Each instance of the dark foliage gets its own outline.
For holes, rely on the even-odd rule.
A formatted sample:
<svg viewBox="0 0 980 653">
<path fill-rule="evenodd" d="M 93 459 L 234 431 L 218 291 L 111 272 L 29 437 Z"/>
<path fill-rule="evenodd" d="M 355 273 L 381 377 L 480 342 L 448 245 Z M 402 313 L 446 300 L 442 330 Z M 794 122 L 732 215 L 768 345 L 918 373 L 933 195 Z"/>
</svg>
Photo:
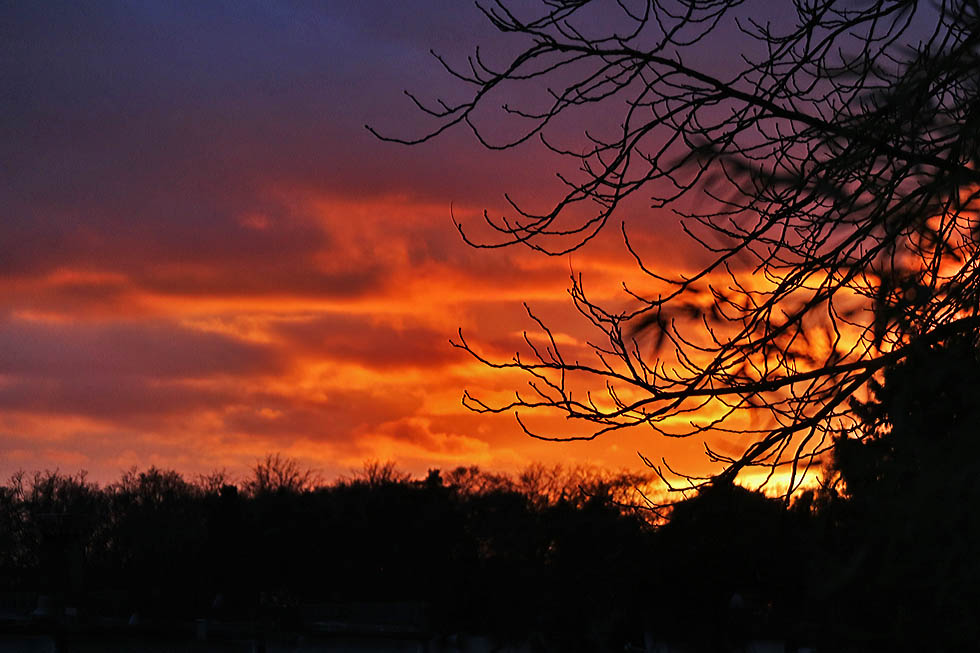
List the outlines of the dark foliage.
<svg viewBox="0 0 980 653">
<path fill-rule="evenodd" d="M 841 608 L 841 624 L 852 630 L 867 628 L 869 637 L 912 643 L 927 649 L 941 623 L 946 641 L 954 648 L 972 648 L 980 634 L 972 606 L 980 605 L 980 522 L 975 511 L 980 502 L 980 482 L 971 465 L 980 449 L 980 394 L 980 360 L 976 343 L 963 337 L 941 346 L 924 347 L 885 374 L 884 384 L 874 386 L 874 399 L 858 407 L 866 423 L 864 439 L 841 439 L 835 444 L 833 468 L 837 473 L 837 485 L 826 489 L 823 517 L 835 531 L 842 572 L 837 580 L 836 599 Z"/>
<path fill-rule="evenodd" d="M 100 489 L 82 477 L 49 472 L 29 477 L 19 473 L 1 491 L 0 591 L 28 591 L 57 596 L 65 605 L 80 605 L 92 614 L 126 619 L 133 611 L 146 620 L 185 620 L 202 616 L 227 619 L 253 619 L 262 611 L 273 613 L 281 628 L 298 626 L 299 606 L 305 603 L 422 601 L 431 606 L 432 627 L 438 632 L 487 632 L 501 638 L 527 638 L 533 631 L 581 642 L 593 637 L 623 639 L 626 626 L 639 623 L 647 583 L 629 572 L 646 553 L 652 532 L 642 513 L 621 506 L 619 491 L 638 482 L 634 476 L 607 477 L 533 468 L 514 478 L 462 467 L 444 476 L 435 469 L 424 480 L 413 480 L 388 465 L 368 465 L 362 475 L 328 485 L 294 481 L 310 477 L 289 460 L 269 456 L 241 485 L 214 483 L 214 476 L 193 484 L 175 472 L 156 469 L 129 472 L 118 482 Z M 566 628 L 571 615 L 578 628 Z"/>
</svg>

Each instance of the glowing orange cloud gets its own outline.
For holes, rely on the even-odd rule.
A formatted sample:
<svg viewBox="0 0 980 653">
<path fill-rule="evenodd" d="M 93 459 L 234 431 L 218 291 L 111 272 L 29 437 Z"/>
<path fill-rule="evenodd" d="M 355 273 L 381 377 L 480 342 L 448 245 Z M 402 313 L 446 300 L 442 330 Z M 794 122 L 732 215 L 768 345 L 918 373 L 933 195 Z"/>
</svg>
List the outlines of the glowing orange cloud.
<svg viewBox="0 0 980 653">
<path fill-rule="evenodd" d="M 475 415 L 459 405 L 462 391 L 503 395 L 523 386 L 525 378 L 491 373 L 448 344 L 460 326 L 480 350 L 505 358 L 522 348 L 526 301 L 572 352 L 591 334 L 566 295 L 570 271 L 581 272 L 593 298 L 629 304 L 619 284 L 635 271 L 615 228 L 569 258 L 546 258 L 518 248 L 486 251 L 464 246 L 451 222 L 450 211 L 478 239 L 483 208 L 495 216 L 507 210 L 502 191 L 536 204 L 560 186 L 540 148 L 491 154 L 476 148 L 466 133 L 448 134 L 437 146 L 403 150 L 375 140 L 362 126 L 366 122 L 412 131 L 425 120 L 391 98 L 431 77 L 430 47 L 465 56 L 471 46 L 456 36 L 485 22 L 474 6 L 455 13 L 361 3 L 318 9 L 255 7 L 253 17 L 199 24 L 175 13 L 162 28 L 152 4 L 78 9 L 26 3 L 14 9 L 18 33 L 3 43 L 8 64 L 3 105 L 5 180 L 0 186 L 0 241 L 6 244 L 0 263 L 0 474 L 19 468 L 87 468 L 97 480 L 112 480 L 130 465 L 173 467 L 190 474 L 225 467 L 237 474 L 268 451 L 294 456 L 330 476 L 359 466 L 365 458 L 393 458 L 413 472 L 462 464 L 511 469 L 533 461 L 591 462 L 613 467 L 641 465 L 635 450 L 683 464 L 701 462 L 700 443 L 664 441 L 639 432 L 590 443 L 555 445 L 528 439 L 509 415 Z M 669 230 L 671 215 L 653 212 L 640 200 L 623 208 L 632 238 L 663 274 L 692 264 L 692 249 Z M 569 427 L 560 416 L 535 416 L 553 434 Z M 383 33 L 385 47 L 363 48 Z M 98 35 L 98 46 L 79 35 Z"/>
<path fill-rule="evenodd" d="M 281 451 L 329 474 L 343 473 L 369 458 L 394 459 L 412 471 L 471 464 L 510 469 L 535 461 L 591 461 L 615 467 L 640 465 L 635 449 L 652 450 L 640 436 L 584 445 L 549 445 L 526 438 L 510 416 L 475 416 L 460 405 L 461 391 L 509 393 L 524 380 L 490 372 L 448 344 L 459 326 L 498 355 L 509 356 L 521 346 L 521 329 L 529 326 L 522 301 L 550 319 L 564 345 L 575 348 L 585 335 L 565 296 L 570 260 L 540 259 L 523 250 L 481 251 L 465 247 L 451 226 L 447 204 L 407 197 L 349 198 L 283 188 L 266 193 L 279 198 L 278 210 L 238 214 L 229 234 L 261 232 L 277 244 L 277 231 L 310 234 L 309 242 L 286 250 L 281 261 L 272 254 L 208 257 L 173 263 L 152 258 L 142 267 L 123 257 L 58 266 L 48 273 L 0 281 L 0 294 L 9 310 L 0 322 L 0 434 L 6 446 L 5 472 L 18 467 L 87 467 L 97 479 L 110 479 L 131 464 L 172 466 L 191 473 L 224 467 L 239 471 L 268 451 Z M 624 267 L 602 252 L 593 261 L 585 251 L 570 263 L 603 286 L 614 288 Z M 456 206 L 455 212 L 477 215 L 477 209 Z M 557 431 L 565 426 L 542 416 Z"/>
</svg>

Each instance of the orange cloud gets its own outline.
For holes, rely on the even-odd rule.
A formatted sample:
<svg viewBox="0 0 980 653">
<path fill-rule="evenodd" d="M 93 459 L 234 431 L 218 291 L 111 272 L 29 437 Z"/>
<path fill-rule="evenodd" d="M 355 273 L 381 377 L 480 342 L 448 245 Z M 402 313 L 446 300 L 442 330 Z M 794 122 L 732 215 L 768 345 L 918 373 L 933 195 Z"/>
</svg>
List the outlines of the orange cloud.
<svg viewBox="0 0 980 653">
<path fill-rule="evenodd" d="M 564 258 L 541 257 L 523 249 L 481 250 L 465 247 L 451 223 L 450 211 L 479 239 L 484 206 L 493 216 L 507 212 L 501 188 L 534 205 L 560 186 L 540 150 L 526 148 L 494 155 L 475 149 L 467 134 L 449 134 L 438 146 L 411 150 L 380 143 L 362 128 L 363 123 L 397 125 L 407 133 L 424 125 L 407 102 L 392 103 L 393 89 L 429 80 L 429 47 L 463 54 L 458 21 L 483 24 L 476 8 L 452 14 L 354 3 L 305 20 L 286 19 L 279 9 L 255 8 L 255 21 L 203 12 L 168 18 L 168 30 L 150 5 L 80 10 L 34 3 L 10 9 L 14 35 L 0 45 L 16 69 L 8 70 L 3 107 L 5 179 L 0 186 L 0 241 L 6 244 L 0 263 L 0 471 L 60 466 L 88 468 L 97 480 L 110 480 L 129 465 L 160 465 L 194 473 L 220 466 L 240 471 L 268 451 L 294 456 L 328 474 L 342 473 L 366 458 L 396 458 L 412 472 L 464 463 L 511 469 L 533 461 L 590 461 L 615 467 L 640 465 L 635 450 L 699 461 L 700 447 L 627 433 L 592 443 L 553 445 L 528 439 L 509 415 L 474 415 L 459 405 L 463 388 L 504 396 L 527 382 L 518 376 L 491 373 L 448 345 L 459 326 L 480 350 L 506 359 L 523 346 L 522 330 L 537 338 L 521 302 L 552 326 L 569 355 L 587 357 L 588 325 L 574 312 L 565 293 L 571 269 L 582 273 L 594 296 L 630 305 L 619 284 L 634 269 L 613 227 L 587 249 Z M 692 250 L 665 231 L 669 214 L 652 214 L 640 200 L 622 208 L 637 246 L 668 269 L 685 265 Z M 566 433 L 569 423 L 558 416 L 539 416 L 550 433 Z M 383 48 L 362 48 L 379 33 L 385 35 Z M 99 34 L 97 48 L 77 34 Z"/>
<path fill-rule="evenodd" d="M 616 434 L 591 443 L 547 444 L 526 437 L 511 416 L 474 415 L 460 405 L 462 390 L 505 399 L 527 382 L 520 375 L 493 373 L 448 344 L 459 326 L 475 346 L 492 357 L 507 358 L 524 348 L 523 329 L 535 343 L 542 339 L 523 307 L 525 301 L 553 328 L 560 345 L 570 358 L 588 358 L 588 324 L 575 313 L 565 292 L 571 263 L 601 296 L 628 303 L 619 283 L 632 267 L 621 248 L 618 259 L 609 241 L 562 259 L 539 258 L 524 250 L 481 251 L 463 245 L 448 219 L 448 205 L 404 195 L 354 198 L 281 188 L 264 192 L 264 207 L 238 213 L 224 227 L 229 239 L 216 251 L 186 250 L 183 261 L 171 261 L 151 248 L 140 265 L 131 253 L 82 264 L 65 263 L 41 275 L 24 274 L 0 282 L 0 292 L 9 313 L 0 322 L 0 410 L 15 417 L 16 427 L 0 430 L 0 442 L 10 453 L 0 468 L 66 465 L 70 459 L 109 478 L 122 466 L 142 462 L 198 471 L 213 467 L 243 468 L 267 451 L 282 451 L 328 473 L 341 473 L 366 458 L 395 458 L 412 471 L 466 464 L 511 469 L 533 462 L 589 462 L 619 468 L 640 466 L 637 449 L 650 456 L 699 461 L 700 443 L 661 442 L 645 433 Z M 536 414 L 528 419 L 552 435 L 570 434 L 570 424 L 559 415 Z M 29 444 L 45 430 L 61 433 L 60 449 Z M 24 452 L 36 452 L 33 466 Z"/>
</svg>

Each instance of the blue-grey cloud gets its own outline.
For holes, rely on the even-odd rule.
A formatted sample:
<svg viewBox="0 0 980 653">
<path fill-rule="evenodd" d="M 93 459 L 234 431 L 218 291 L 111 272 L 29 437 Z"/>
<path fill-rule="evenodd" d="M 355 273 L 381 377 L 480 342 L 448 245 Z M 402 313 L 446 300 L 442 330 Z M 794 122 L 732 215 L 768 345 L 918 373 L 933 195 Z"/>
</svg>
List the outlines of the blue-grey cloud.
<svg viewBox="0 0 980 653">
<path fill-rule="evenodd" d="M 0 323 L 0 374 L 16 377 L 35 377 L 74 380 L 107 376 L 158 379 L 204 378 L 220 374 L 239 375 L 282 372 L 282 357 L 268 346 L 246 342 L 220 334 L 197 331 L 160 321 L 93 323 L 41 323 L 10 320 Z"/>
</svg>

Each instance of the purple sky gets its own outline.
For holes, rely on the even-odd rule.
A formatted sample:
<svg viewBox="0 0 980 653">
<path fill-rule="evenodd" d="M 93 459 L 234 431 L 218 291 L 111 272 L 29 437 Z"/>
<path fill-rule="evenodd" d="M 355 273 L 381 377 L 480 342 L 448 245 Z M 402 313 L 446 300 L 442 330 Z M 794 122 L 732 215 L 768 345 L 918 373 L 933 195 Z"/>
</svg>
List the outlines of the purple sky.
<svg viewBox="0 0 980 653">
<path fill-rule="evenodd" d="M 412 472 L 467 463 L 508 470 L 538 460 L 639 467 L 634 451 L 698 458 L 701 444 L 656 443 L 639 435 L 580 445 L 544 444 L 522 436 L 511 418 L 474 416 L 458 404 L 463 387 L 502 397 L 525 383 L 516 377 L 490 374 L 447 345 L 458 326 L 487 351 L 507 357 L 519 346 L 525 299 L 576 348 L 585 334 L 565 295 L 570 264 L 586 273 L 593 288 L 612 297 L 632 266 L 614 236 L 568 258 L 542 258 L 521 250 L 476 251 L 463 245 L 450 220 L 450 207 L 470 225 L 485 207 L 500 208 L 504 189 L 532 201 L 554 185 L 554 169 L 537 146 L 488 154 L 462 129 L 414 149 L 380 142 L 363 129 L 365 122 L 394 135 L 415 135 L 428 125 L 401 91 L 410 88 L 426 98 L 460 93 L 429 54 L 430 47 L 458 62 L 478 43 L 507 50 L 473 5 L 452 1 L 237 2 L 6 2 L 0 12 L 0 243 L 0 472 L 37 468 L 87 469 L 99 480 L 115 478 L 125 467 L 156 464 L 192 473 L 225 466 L 237 474 L 265 452 L 283 452 L 331 475 L 345 472 L 367 458 L 394 459 Z M 683 265 L 684 247 L 657 248 L 661 218 L 644 216 L 645 236 L 663 266 Z"/>
</svg>

